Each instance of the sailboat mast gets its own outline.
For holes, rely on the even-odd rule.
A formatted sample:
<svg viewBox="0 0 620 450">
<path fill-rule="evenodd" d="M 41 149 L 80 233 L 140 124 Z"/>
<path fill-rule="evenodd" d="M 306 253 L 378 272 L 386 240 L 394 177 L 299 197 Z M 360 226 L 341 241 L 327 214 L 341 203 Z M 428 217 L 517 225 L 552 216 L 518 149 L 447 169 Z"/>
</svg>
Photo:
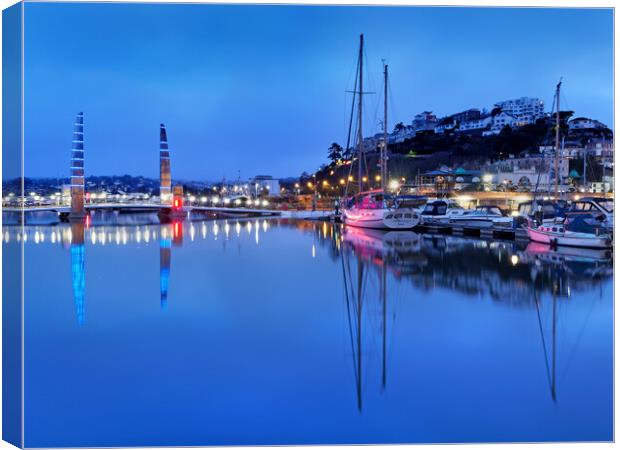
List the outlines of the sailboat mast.
<svg viewBox="0 0 620 450">
<path fill-rule="evenodd" d="M 359 87 L 358 110 L 358 185 L 359 189 L 358 192 L 363 192 L 362 172 L 363 141 L 362 122 L 362 112 L 363 80 L 363 55 L 364 35 L 360 34 L 359 61 Z"/>
<path fill-rule="evenodd" d="M 388 113 L 388 102 L 387 98 L 388 94 L 388 65 L 384 63 L 384 108 L 383 131 L 383 144 L 380 157 L 381 159 L 380 167 L 381 173 L 380 172 L 381 182 L 381 188 L 384 193 L 386 190 L 386 180 L 387 174 L 386 161 L 387 157 L 388 135 L 387 127 Z"/>
<path fill-rule="evenodd" d="M 554 171 L 554 194 L 557 201 L 558 195 L 559 173 L 559 147 L 560 125 L 560 94 L 561 80 L 556 87 L 556 119 L 555 142 L 555 148 Z"/>
</svg>

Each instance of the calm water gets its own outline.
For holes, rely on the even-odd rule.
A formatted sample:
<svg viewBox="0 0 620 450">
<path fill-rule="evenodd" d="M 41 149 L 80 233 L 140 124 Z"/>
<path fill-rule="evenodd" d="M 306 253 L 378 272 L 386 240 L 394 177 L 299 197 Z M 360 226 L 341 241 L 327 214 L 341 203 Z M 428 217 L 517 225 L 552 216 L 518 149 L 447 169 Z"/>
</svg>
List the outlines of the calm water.
<svg viewBox="0 0 620 450">
<path fill-rule="evenodd" d="M 29 447 L 70 446 L 349 443 L 612 440 L 613 273 L 610 259 L 603 253 L 550 252 L 546 247 L 404 232 L 380 233 L 335 227 L 326 223 L 230 220 L 226 221 L 130 226 L 46 226 L 26 228 L 25 259 L 25 445 Z M 3 228 L 4 245 L 20 245 L 19 228 Z"/>
</svg>

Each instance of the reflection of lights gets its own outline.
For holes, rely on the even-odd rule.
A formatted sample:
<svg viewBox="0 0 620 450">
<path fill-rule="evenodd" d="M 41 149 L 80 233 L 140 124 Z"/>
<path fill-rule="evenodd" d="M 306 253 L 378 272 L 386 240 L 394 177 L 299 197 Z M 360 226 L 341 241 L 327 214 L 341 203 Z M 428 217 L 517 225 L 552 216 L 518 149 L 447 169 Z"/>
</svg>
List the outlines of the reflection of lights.
<svg viewBox="0 0 620 450">
<path fill-rule="evenodd" d="M 315 244 L 312 244 L 311 255 L 312 253 L 312 258 L 315 258 L 316 256 L 316 249 Z"/>
<path fill-rule="evenodd" d="M 241 226 L 239 222 L 237 222 L 235 226 L 235 228 L 237 236 L 239 236 L 241 231 Z"/>
<path fill-rule="evenodd" d="M 219 225 L 216 223 L 214 223 L 213 228 L 213 233 L 217 239 L 217 237 L 219 232 Z"/>
<path fill-rule="evenodd" d="M 203 221 L 201 228 L 201 232 L 203 239 L 206 238 L 207 232 L 207 227 L 205 223 Z"/>
<path fill-rule="evenodd" d="M 150 238 L 150 234 L 148 230 L 145 230 L 144 233 L 144 240 L 147 244 L 149 242 Z"/>
<path fill-rule="evenodd" d="M 265 219 L 263 222 L 263 227 L 262 225 L 263 231 L 263 232 L 267 232 L 268 227 L 268 223 Z"/>
<path fill-rule="evenodd" d="M 246 229 L 249 235 L 251 233 L 252 227 L 252 223 L 248 221 L 246 224 Z"/>
<path fill-rule="evenodd" d="M 230 226 L 227 221 L 224 226 L 224 229 L 226 237 L 227 238 L 229 237 L 230 227 Z"/>
<path fill-rule="evenodd" d="M 518 255 L 514 254 L 511 257 L 511 262 L 513 266 L 516 266 L 518 264 L 519 260 L 519 259 Z"/>
<path fill-rule="evenodd" d="M 194 241 L 195 235 L 195 228 L 194 224 L 191 224 L 190 227 L 190 240 L 193 241 Z"/>
<path fill-rule="evenodd" d="M 97 236 L 95 232 L 91 232 L 90 235 L 90 237 L 92 245 L 95 245 L 97 240 Z M 52 242 L 56 241 L 55 240 L 54 238 L 54 234 L 53 232 L 51 236 L 52 238 Z"/>
</svg>

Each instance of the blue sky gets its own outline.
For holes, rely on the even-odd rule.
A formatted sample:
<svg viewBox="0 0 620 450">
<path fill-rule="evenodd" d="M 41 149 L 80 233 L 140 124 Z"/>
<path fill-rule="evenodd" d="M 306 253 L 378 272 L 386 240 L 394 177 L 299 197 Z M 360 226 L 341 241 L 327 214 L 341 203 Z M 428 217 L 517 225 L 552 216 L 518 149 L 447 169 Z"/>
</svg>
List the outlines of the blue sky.
<svg viewBox="0 0 620 450">
<path fill-rule="evenodd" d="M 25 11 L 25 110 L 26 176 L 67 176 L 74 115 L 85 111 L 86 174 L 158 175 L 158 123 L 166 123 L 172 156 L 172 178 L 214 180 L 268 174 L 280 177 L 315 170 L 325 159 L 331 141 L 344 142 L 351 98 L 344 91 L 352 88 L 359 34 L 365 33 L 369 90 L 381 91 L 381 59 L 385 58 L 390 67 L 391 87 L 390 128 L 398 121 L 409 122 L 418 111 L 431 110 L 440 116 L 472 107 L 490 107 L 496 101 L 523 96 L 541 97 L 549 107 L 558 78 L 564 78 L 562 103 L 580 115 L 594 117 L 611 126 L 613 118 L 613 15 L 610 9 L 563 9 L 270 6 L 152 4 L 73 4 L 29 2 Z M 379 94 L 367 98 L 365 135 L 379 131 Z"/>
</svg>

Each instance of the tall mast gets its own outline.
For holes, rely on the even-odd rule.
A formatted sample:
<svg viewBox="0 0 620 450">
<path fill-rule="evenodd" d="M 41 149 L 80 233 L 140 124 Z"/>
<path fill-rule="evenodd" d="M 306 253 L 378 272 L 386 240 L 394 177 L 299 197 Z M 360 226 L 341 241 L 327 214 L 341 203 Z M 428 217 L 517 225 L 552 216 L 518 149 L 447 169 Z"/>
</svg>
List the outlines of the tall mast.
<svg viewBox="0 0 620 450">
<path fill-rule="evenodd" d="M 362 33 L 360 36 L 359 59 L 359 87 L 358 110 L 358 180 L 359 192 L 363 192 L 362 171 L 363 141 L 362 122 L 362 111 L 363 79 L 363 51 L 364 37 Z"/>
<path fill-rule="evenodd" d="M 387 154 L 388 138 L 387 123 L 388 117 L 388 98 L 387 100 L 388 92 L 388 65 L 384 63 L 384 108 L 383 131 L 383 145 L 381 151 L 381 162 L 380 166 L 381 174 L 380 172 L 381 180 L 381 188 L 385 193 L 386 187 L 387 168 L 386 165 Z"/>
<path fill-rule="evenodd" d="M 554 174 L 555 178 L 554 183 L 554 193 L 556 200 L 558 195 L 559 173 L 559 147 L 560 125 L 560 94 L 561 80 L 556 87 L 556 122 L 555 145 Z"/>
</svg>

